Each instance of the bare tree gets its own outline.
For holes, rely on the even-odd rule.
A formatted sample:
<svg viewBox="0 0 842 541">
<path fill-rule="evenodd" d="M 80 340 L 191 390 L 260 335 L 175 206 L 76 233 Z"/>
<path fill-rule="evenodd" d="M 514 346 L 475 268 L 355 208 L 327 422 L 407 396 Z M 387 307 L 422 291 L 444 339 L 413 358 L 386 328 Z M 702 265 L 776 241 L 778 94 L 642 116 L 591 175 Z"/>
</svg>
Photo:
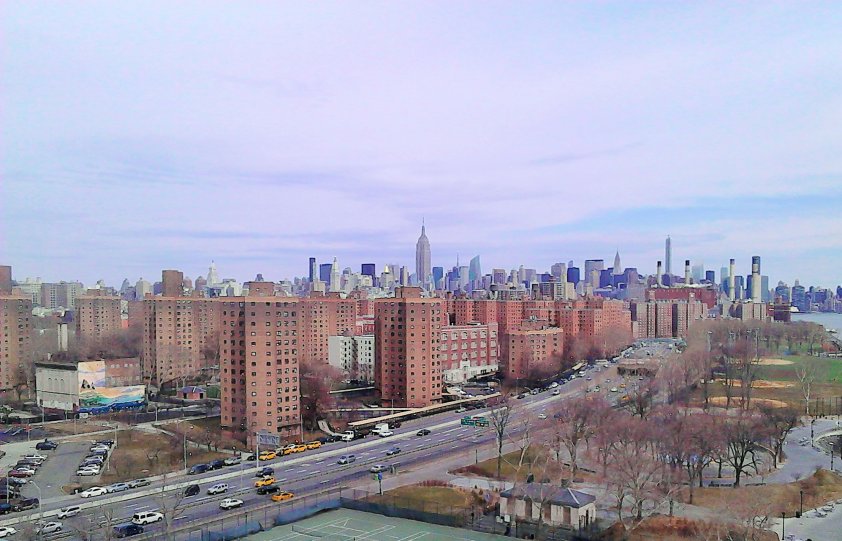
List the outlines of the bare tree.
<svg viewBox="0 0 842 541">
<path fill-rule="evenodd" d="M 757 474 L 755 454 L 761 441 L 768 435 L 765 420 L 759 414 L 743 411 L 737 415 L 729 418 L 724 422 L 727 454 L 725 458 L 729 465 L 735 470 L 735 482 L 734 487 L 739 487 L 742 476 L 749 468 L 753 468 Z"/>
<path fill-rule="evenodd" d="M 788 408 L 763 407 L 761 410 L 765 417 L 771 444 L 769 450 L 773 460 L 773 467 L 778 468 L 778 461 L 782 458 L 783 448 L 785 442 L 788 435 L 799 423 L 799 415 L 795 410 Z"/>
<path fill-rule="evenodd" d="M 158 507 L 159 512 L 164 516 L 163 520 L 166 534 L 168 539 L 174 539 L 173 527 L 175 526 L 175 522 L 184 512 L 186 508 L 185 503 L 186 496 L 184 490 L 174 489 L 167 490 L 167 474 L 164 475 L 162 486 L 160 491 L 156 493 L 154 497 Z"/>
<path fill-rule="evenodd" d="M 494 432 L 497 451 L 497 462 L 496 475 L 499 480 L 501 474 L 503 455 L 503 448 L 507 435 L 513 407 L 510 403 L 508 397 L 502 399 L 500 403 L 490 411 L 488 415 L 489 423 Z"/>
<path fill-rule="evenodd" d="M 570 481 L 572 482 L 576 475 L 579 468 L 578 455 L 581 444 L 593 437 L 597 424 L 602 413 L 608 406 L 601 397 L 595 400 L 583 397 L 575 397 L 561 402 L 555 413 L 554 417 L 558 417 L 558 422 L 554 424 L 552 443 L 557 446 L 556 456 L 560 456 L 559 447 L 564 449 L 570 462 Z"/>
<path fill-rule="evenodd" d="M 800 363 L 796 367 L 795 372 L 805 405 L 805 415 L 810 416 L 810 407 L 809 403 L 812 395 L 813 386 L 817 379 L 819 379 L 822 371 L 822 367 L 817 360 L 811 359 Z"/>
</svg>

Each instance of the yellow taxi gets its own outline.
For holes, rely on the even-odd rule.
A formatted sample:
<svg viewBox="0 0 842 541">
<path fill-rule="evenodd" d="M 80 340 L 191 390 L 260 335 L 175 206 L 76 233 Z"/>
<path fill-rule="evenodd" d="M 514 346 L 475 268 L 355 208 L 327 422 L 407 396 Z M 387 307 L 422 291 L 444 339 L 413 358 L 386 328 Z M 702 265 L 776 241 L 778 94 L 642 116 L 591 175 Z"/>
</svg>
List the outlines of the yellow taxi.
<svg viewBox="0 0 842 541">
<path fill-rule="evenodd" d="M 320 441 L 312 441 L 306 444 L 306 449 L 316 449 L 320 448 L 322 444 L 321 443 Z"/>
<path fill-rule="evenodd" d="M 303 444 L 298 444 L 300 445 L 296 445 L 293 452 L 297 453 L 301 452 L 305 452 L 308 448 L 307 446 Z"/>
<path fill-rule="evenodd" d="M 273 477 L 265 477 L 255 482 L 255 487 L 269 486 L 275 483 L 275 478 Z"/>
<path fill-rule="evenodd" d="M 275 459 L 278 455 L 273 451 L 263 451 L 265 452 L 261 452 L 259 456 L 259 460 L 263 461 Z"/>
<path fill-rule="evenodd" d="M 275 494 L 271 497 L 272 501 L 280 502 L 292 499 L 294 496 L 293 492 L 283 491 Z"/>
</svg>

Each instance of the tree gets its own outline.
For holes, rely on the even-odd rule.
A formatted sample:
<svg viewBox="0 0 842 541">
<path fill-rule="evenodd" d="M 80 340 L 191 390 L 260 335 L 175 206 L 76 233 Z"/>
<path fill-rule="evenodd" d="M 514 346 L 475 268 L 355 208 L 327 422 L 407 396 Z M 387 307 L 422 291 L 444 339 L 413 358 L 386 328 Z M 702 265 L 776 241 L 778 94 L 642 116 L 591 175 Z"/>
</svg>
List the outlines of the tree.
<svg viewBox="0 0 842 541">
<path fill-rule="evenodd" d="M 809 404 L 814 384 L 819 378 L 823 368 L 816 359 L 811 359 L 800 363 L 796 366 L 795 373 L 805 404 L 805 415 L 810 416 L 810 408 Z"/>
<path fill-rule="evenodd" d="M 505 397 L 499 404 L 490 411 L 488 415 L 489 423 L 493 430 L 497 449 L 497 462 L 496 475 L 499 480 L 501 474 L 503 451 L 503 446 L 505 441 L 513 407 L 510 403 L 508 397 Z"/>
<path fill-rule="evenodd" d="M 774 469 L 778 467 L 778 461 L 782 458 L 783 448 L 785 442 L 788 435 L 799 423 L 799 415 L 795 410 L 788 408 L 763 407 L 761 410 L 765 416 L 771 443 L 770 455 L 772 456 Z"/>
<path fill-rule="evenodd" d="M 570 461 L 570 482 L 574 479 L 578 470 L 578 452 L 581 444 L 593 437 L 600 416 L 605 409 L 611 407 L 600 397 L 594 400 L 589 397 L 577 397 L 561 401 L 554 416 L 558 418 L 558 422 L 554 424 L 554 436 L 551 440 L 556 447 L 556 457 L 560 456 L 559 449 L 564 448 Z"/>
<path fill-rule="evenodd" d="M 163 482 L 160 492 L 156 493 L 155 497 L 158 507 L 158 511 L 164 516 L 163 520 L 166 534 L 168 539 L 173 540 L 175 535 L 172 530 L 175 525 L 175 521 L 183 514 L 186 508 L 185 503 L 186 496 L 184 490 L 176 489 L 167 490 L 167 474 L 165 473 L 163 477 Z"/>
<path fill-rule="evenodd" d="M 629 398 L 626 405 L 627 409 L 634 415 L 638 416 L 644 420 L 652 408 L 653 401 L 659 390 L 662 382 L 657 377 L 648 379 L 629 390 L 627 395 Z"/>
<path fill-rule="evenodd" d="M 308 361 L 302 361 L 299 366 L 299 380 L 301 396 L 301 411 L 302 421 L 305 427 L 314 431 L 318 425 L 318 420 L 327 416 L 328 410 L 334 407 L 335 401 L 330 392 L 335 382 L 343 379 L 341 371 L 334 367 L 322 362 Z M 295 382 L 294 367 L 293 372 L 289 377 L 291 382 Z"/>
<path fill-rule="evenodd" d="M 724 423 L 724 433 L 727 453 L 725 459 L 735 472 L 735 480 L 734 487 L 739 487 L 742 475 L 752 466 L 757 474 L 755 453 L 760 443 L 765 439 L 768 434 L 765 422 L 762 416 L 756 413 L 742 410 L 738 415 L 726 419 Z"/>
</svg>

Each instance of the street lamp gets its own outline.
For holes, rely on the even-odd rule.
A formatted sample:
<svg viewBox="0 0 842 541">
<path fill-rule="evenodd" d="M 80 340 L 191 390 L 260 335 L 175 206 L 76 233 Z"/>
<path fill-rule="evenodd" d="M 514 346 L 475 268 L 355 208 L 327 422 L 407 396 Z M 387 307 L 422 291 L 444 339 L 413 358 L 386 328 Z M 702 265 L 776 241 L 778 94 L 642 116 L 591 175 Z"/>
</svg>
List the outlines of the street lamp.
<svg viewBox="0 0 842 541">
<path fill-rule="evenodd" d="M 781 512 L 782 520 L 782 526 L 781 539 L 784 539 L 785 537 L 785 512 L 783 511 Z"/>
<path fill-rule="evenodd" d="M 38 492 L 38 505 L 39 523 L 43 519 L 42 506 L 41 499 L 42 501 L 42 495 L 40 487 L 33 481 L 29 482 L 35 487 Z M 41 533 L 39 532 L 37 537 L 41 538 Z M 8 485 L 7 487 L 7 494 L 8 492 Z"/>
<path fill-rule="evenodd" d="M 803 515 L 803 490 L 800 490 L 800 508 L 799 517 L 802 517 Z"/>
</svg>

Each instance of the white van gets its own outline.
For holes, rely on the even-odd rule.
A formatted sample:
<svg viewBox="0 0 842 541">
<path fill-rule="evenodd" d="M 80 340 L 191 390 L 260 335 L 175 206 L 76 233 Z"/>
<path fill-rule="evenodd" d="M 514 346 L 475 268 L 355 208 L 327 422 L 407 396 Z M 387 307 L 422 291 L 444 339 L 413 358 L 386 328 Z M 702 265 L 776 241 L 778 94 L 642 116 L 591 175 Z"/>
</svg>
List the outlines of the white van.
<svg viewBox="0 0 842 541">
<path fill-rule="evenodd" d="M 134 514 L 131 520 L 132 524 L 143 525 L 149 524 L 161 521 L 164 517 L 162 513 L 158 512 L 139 512 Z"/>
</svg>

